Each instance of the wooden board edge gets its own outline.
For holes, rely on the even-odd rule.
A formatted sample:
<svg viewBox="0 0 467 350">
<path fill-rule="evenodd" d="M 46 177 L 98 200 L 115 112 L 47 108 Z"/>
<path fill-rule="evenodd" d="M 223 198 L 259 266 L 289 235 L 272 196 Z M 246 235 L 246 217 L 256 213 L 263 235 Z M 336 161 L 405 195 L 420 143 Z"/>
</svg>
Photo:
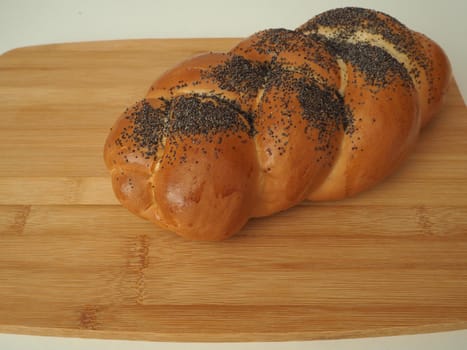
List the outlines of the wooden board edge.
<svg viewBox="0 0 467 350">
<path fill-rule="evenodd" d="M 149 44 L 154 43 L 173 42 L 177 41 L 182 42 L 186 41 L 197 42 L 203 42 L 207 41 L 216 42 L 227 41 L 238 42 L 244 38 L 238 37 L 185 37 L 163 38 L 158 38 L 128 38 L 120 39 L 98 40 L 89 40 L 66 42 L 57 42 L 38 44 L 23 45 L 9 49 L 0 54 L 0 57 L 7 56 L 15 54 L 19 51 L 33 51 L 39 49 L 70 49 L 76 46 L 86 45 L 93 49 L 98 49 L 103 45 L 108 48 L 110 47 L 114 48 L 138 45 L 145 43 Z"/>
<path fill-rule="evenodd" d="M 173 342 L 207 342 L 211 343 L 224 342 L 271 342 L 294 341 L 331 340 L 366 338 L 370 337 L 374 338 L 388 336 L 414 335 L 454 331 L 467 330 L 467 321 L 460 321 L 453 323 L 445 323 L 433 325 L 425 325 L 406 327 L 398 327 L 378 328 L 370 330 L 332 331 L 303 332 L 263 333 L 259 332 L 243 333 L 234 332 L 232 333 L 215 333 L 211 334 L 189 333 L 169 333 L 139 332 L 115 330 L 116 331 L 106 330 L 57 328 L 35 327 L 30 327 L 18 325 L 0 325 L 0 333 L 21 335 L 44 336 L 75 338 L 118 340 L 154 341 Z"/>
</svg>

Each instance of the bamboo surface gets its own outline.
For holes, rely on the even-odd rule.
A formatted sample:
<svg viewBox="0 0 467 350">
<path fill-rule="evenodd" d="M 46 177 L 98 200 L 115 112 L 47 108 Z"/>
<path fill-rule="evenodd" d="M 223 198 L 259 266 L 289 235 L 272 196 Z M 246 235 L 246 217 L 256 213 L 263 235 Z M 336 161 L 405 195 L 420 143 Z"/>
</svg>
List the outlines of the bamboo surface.
<svg viewBox="0 0 467 350">
<path fill-rule="evenodd" d="M 206 243 L 186 241 L 130 214 L 116 202 L 102 157 L 103 145 L 109 128 L 125 107 L 142 98 L 154 79 L 175 63 L 196 53 L 230 49 L 239 39 L 169 39 L 95 42 L 26 47 L 0 55 L 0 332 L 87 337 L 186 341 L 296 340 L 386 335 L 467 328 L 467 109 L 453 81 L 443 112 L 422 132 L 416 149 L 401 169 L 382 184 L 356 197 L 337 202 L 305 203 L 274 216 L 252 220 L 240 234 L 224 242 Z"/>
</svg>

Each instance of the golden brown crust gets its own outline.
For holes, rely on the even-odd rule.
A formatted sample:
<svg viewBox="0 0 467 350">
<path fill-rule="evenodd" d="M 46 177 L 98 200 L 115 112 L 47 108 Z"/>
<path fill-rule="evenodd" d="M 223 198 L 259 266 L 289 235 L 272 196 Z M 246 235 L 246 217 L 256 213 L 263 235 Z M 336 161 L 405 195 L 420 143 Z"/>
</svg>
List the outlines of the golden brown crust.
<svg viewBox="0 0 467 350">
<path fill-rule="evenodd" d="M 303 117 L 305 112 L 298 96 L 299 85 L 303 76 L 298 73 L 284 72 L 283 75 L 291 75 L 287 78 L 280 78 L 278 83 L 266 85 L 257 111 L 260 116 L 255 126 L 257 132 L 256 143 L 258 162 L 261 172 L 260 184 L 258 188 L 258 204 L 253 216 L 270 215 L 275 212 L 289 208 L 304 200 L 311 189 L 318 185 L 330 170 L 335 160 L 343 134 L 342 128 L 336 127 L 332 119 L 322 121 L 321 129 L 311 127 L 309 122 Z"/>
<path fill-rule="evenodd" d="M 240 230 L 249 218 L 268 215 L 295 205 L 304 200 L 335 200 L 356 194 L 376 184 L 395 171 L 413 147 L 420 130 L 440 108 L 451 78 L 449 61 L 440 47 L 423 35 L 412 31 L 391 17 L 380 12 L 356 8 L 343 8 L 329 11 L 315 17 L 296 30 L 274 29 L 259 32 L 244 40 L 227 53 L 207 53 L 185 60 L 158 78 L 149 89 L 146 98 L 127 109 L 117 121 L 108 136 L 104 151 L 104 161 L 111 172 L 114 191 L 120 202 L 132 212 L 186 238 L 202 240 L 222 240 Z"/>
<path fill-rule="evenodd" d="M 415 40 L 420 43 L 424 54 L 432 62 L 429 76 L 425 73 L 425 80 L 420 80 L 417 85 L 417 90 L 418 88 L 422 120 L 422 127 L 426 125 L 440 110 L 443 104 L 446 93 L 452 78 L 450 62 L 442 49 L 433 41 L 424 35 L 416 32 L 412 32 Z"/>
<path fill-rule="evenodd" d="M 209 71 L 212 67 L 224 64 L 231 57 L 224 53 L 208 53 L 206 54 L 201 54 L 185 61 L 177 65 L 165 73 L 154 82 L 147 93 L 146 98 L 149 99 L 162 97 L 167 99 L 171 99 L 181 95 L 195 93 L 199 94 L 216 95 L 222 94 L 224 98 L 232 101 L 236 101 L 240 99 L 240 95 L 234 92 L 223 89 L 220 84 L 206 76 L 202 73 Z"/>
<path fill-rule="evenodd" d="M 352 110 L 355 117 L 354 124 L 354 132 L 350 135 L 344 135 L 339 155 L 334 163 L 331 171 L 322 184 L 308 195 L 308 200 L 336 200 L 351 196 L 375 185 L 395 170 L 412 148 L 418 135 L 420 127 L 420 119 L 417 107 L 416 93 L 415 89 L 406 87 L 401 79 L 394 80 L 384 88 L 368 85 L 361 73 L 357 72 L 351 65 L 347 65 L 348 83 L 345 89 L 345 102 Z"/>
<path fill-rule="evenodd" d="M 254 150 L 254 145 L 251 139 L 243 133 L 215 136 L 215 142 L 206 141 L 204 136 L 199 137 L 199 143 L 194 144 L 189 137 L 175 137 L 168 141 L 167 148 L 169 153 L 172 147 L 180 148 L 187 147 L 186 155 L 179 153 L 169 161 L 163 160 L 160 169 L 154 173 L 155 193 L 155 201 L 160 208 L 158 212 L 163 223 L 167 228 L 176 231 L 189 238 L 200 239 L 220 240 L 231 235 L 244 225 L 250 216 L 251 207 L 254 202 L 254 181 L 257 176 L 257 164 L 251 155 Z M 248 142 L 239 143 L 239 137 Z M 218 137 L 222 137 L 222 142 L 217 142 Z"/>
<path fill-rule="evenodd" d="M 311 19 L 301 26 L 297 30 L 307 35 L 324 40 L 329 46 L 338 47 L 343 43 L 366 43 L 384 49 L 399 61 L 405 68 L 411 77 L 418 94 L 419 111 L 421 115 L 422 127 L 439 111 L 451 79 L 451 68 L 448 58 L 440 46 L 424 35 L 411 30 L 392 17 L 381 12 L 358 8 L 348 7 L 325 12 Z"/>
</svg>

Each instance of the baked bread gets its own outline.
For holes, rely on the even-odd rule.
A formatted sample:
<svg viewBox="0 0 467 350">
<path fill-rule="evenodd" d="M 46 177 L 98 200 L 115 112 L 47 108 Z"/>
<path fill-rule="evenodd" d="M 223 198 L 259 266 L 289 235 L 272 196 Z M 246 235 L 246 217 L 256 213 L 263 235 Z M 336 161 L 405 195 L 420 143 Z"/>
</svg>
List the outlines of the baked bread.
<svg viewBox="0 0 467 350">
<path fill-rule="evenodd" d="M 376 184 L 395 171 L 413 147 L 420 130 L 439 110 L 451 78 L 451 69 L 447 57 L 437 44 L 422 34 L 412 31 L 393 18 L 380 12 L 359 8 L 340 8 L 320 14 L 295 30 L 273 29 L 261 31 L 242 41 L 228 53 L 205 53 L 182 62 L 158 78 L 150 88 L 145 98 L 125 110 L 111 130 L 105 143 L 104 156 L 107 167 L 111 172 L 114 191 L 121 203 L 133 213 L 189 239 L 208 240 L 225 239 L 241 229 L 250 218 L 264 216 L 289 208 L 306 199 L 315 201 L 336 200 L 354 195 Z"/>
</svg>

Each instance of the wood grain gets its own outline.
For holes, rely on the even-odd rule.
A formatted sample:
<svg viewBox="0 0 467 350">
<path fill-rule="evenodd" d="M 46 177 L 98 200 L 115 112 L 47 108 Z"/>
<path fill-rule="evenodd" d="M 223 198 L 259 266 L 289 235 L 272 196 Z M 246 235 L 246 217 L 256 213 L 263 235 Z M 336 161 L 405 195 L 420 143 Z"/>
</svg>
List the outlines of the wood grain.
<svg viewBox="0 0 467 350">
<path fill-rule="evenodd" d="M 467 137 L 467 109 L 454 82 L 442 112 L 423 132 L 415 150 L 406 164 L 385 182 L 354 198 L 338 202 L 305 203 L 272 217 L 252 220 L 238 236 L 220 243 L 186 241 L 130 214 L 116 202 L 102 159 L 103 143 L 109 128 L 125 107 L 143 96 L 153 79 L 175 63 L 196 53 L 230 49 L 239 39 L 179 39 L 94 42 L 30 47 L 13 50 L 0 57 L 0 332 L 114 338 L 189 341 L 295 340 L 367 336 L 436 331 L 467 328 Z"/>
</svg>

